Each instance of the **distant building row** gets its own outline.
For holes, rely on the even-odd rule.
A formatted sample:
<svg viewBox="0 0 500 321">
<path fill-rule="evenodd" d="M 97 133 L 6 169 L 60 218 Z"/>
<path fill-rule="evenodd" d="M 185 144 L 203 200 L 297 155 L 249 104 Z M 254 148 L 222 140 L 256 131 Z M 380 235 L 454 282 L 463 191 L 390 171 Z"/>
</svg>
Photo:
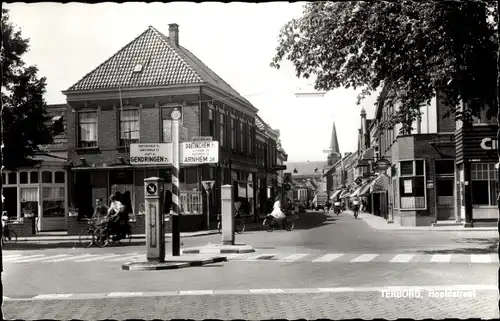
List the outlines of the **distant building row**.
<svg viewBox="0 0 500 321">
<path fill-rule="evenodd" d="M 144 213 L 143 179 L 154 175 L 165 179 L 165 188 L 170 189 L 171 180 L 169 166 L 134 166 L 130 164 L 130 144 L 172 142 L 171 113 L 175 107 L 182 111 L 180 141 L 189 141 L 195 136 L 210 136 L 220 144 L 219 163 L 194 166 L 181 166 L 180 177 L 182 225 L 186 231 L 206 226 L 207 201 L 200 181 L 213 180 L 215 184 L 210 200 L 212 219 L 220 212 L 220 186 L 226 184 L 234 185 L 235 200 L 240 202 L 242 212 L 257 219 L 271 210 L 272 202 L 282 188 L 284 166 L 287 156 L 280 143 L 280 133 L 265 123 L 257 114 L 258 110 L 189 51 L 179 44 L 178 24 L 170 24 L 168 37 L 151 27 L 63 93 L 67 100 L 66 104 L 47 106 L 51 116 L 63 117 L 66 131 L 56 138 L 55 144 L 46 148 L 52 157 L 44 156 L 42 165 L 38 168 L 20 169 L 16 172 L 3 172 L 5 208 L 13 220 L 32 215 L 37 217 L 38 228 L 42 231 L 65 230 L 70 216 L 92 216 L 95 199 L 102 198 L 106 203 L 115 191 L 130 192 L 134 214 Z"/>
<path fill-rule="evenodd" d="M 436 91 L 436 97 L 429 105 L 421 104 L 422 118 L 414 122 L 412 131 L 403 134 L 399 133 L 401 124 L 392 129 L 379 126 L 395 111 L 383 102 L 388 88 L 384 88 L 376 109 L 374 119 L 366 119 L 366 112 L 362 110 L 357 151 L 346 155 L 325 172 L 330 198 L 347 202 L 355 196 L 361 197 L 367 203 L 369 212 L 405 226 L 424 226 L 446 224 L 462 224 L 469 225 L 496 222 L 498 215 L 497 199 L 498 191 L 498 171 L 494 168 L 498 161 L 496 136 L 497 132 L 496 117 L 487 117 L 489 106 L 483 106 L 480 117 L 475 117 L 471 123 L 456 121 L 453 116 L 448 116 L 449 107 L 445 104 L 441 91 Z M 469 108 L 464 104 L 459 108 Z"/>
</svg>

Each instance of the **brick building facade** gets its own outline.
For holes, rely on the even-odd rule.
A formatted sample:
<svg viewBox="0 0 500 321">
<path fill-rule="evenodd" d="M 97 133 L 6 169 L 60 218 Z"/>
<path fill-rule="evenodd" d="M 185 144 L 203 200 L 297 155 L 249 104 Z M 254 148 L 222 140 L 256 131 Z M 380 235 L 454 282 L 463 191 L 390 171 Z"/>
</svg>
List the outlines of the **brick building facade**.
<svg viewBox="0 0 500 321">
<path fill-rule="evenodd" d="M 163 143 L 171 141 L 171 113 L 174 107 L 182 111 L 180 141 L 189 141 L 195 136 L 210 136 L 220 144 L 219 163 L 194 166 L 180 164 L 180 205 L 183 216 L 181 220 L 188 220 L 192 229 L 205 226 L 207 204 L 201 181 L 214 180 L 215 184 L 210 201 L 211 221 L 215 221 L 216 214 L 220 212 L 220 185 L 233 184 L 235 197 L 242 205 L 242 211 L 251 216 L 256 216 L 257 203 L 267 196 L 258 193 L 259 183 L 276 175 L 276 138 L 259 127 L 257 109 L 185 48 L 179 45 L 178 25 L 170 24 L 168 37 L 151 27 L 94 70 L 64 92 L 67 98 L 68 112 L 68 156 L 73 164 L 71 170 L 70 199 L 80 217 L 92 215 L 95 198 L 101 198 L 108 202 L 110 195 L 117 191 L 129 192 L 134 213 L 140 214 L 144 212 L 143 180 L 147 177 L 158 176 L 165 180 L 165 190 L 171 189 L 170 165 L 153 166 L 149 165 L 134 166 L 129 163 L 131 143 Z M 265 179 L 260 180 L 258 174 L 263 172 Z M 265 139 L 258 143 L 259 134 Z"/>
</svg>

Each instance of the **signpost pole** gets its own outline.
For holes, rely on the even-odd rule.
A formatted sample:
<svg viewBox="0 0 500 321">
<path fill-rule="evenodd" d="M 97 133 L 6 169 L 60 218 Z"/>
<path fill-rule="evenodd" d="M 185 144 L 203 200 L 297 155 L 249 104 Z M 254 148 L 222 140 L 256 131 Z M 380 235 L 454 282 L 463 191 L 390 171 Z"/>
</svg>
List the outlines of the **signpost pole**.
<svg viewBox="0 0 500 321">
<path fill-rule="evenodd" d="M 207 190 L 207 231 L 211 230 L 210 229 L 210 196 L 209 198 L 210 194 L 210 192 L 211 191 Z"/>
<path fill-rule="evenodd" d="M 179 137 L 179 120 L 181 116 L 181 113 L 176 107 L 171 114 L 172 120 L 172 256 L 180 256 L 180 242 L 179 219 L 180 212 L 179 201 L 179 150 L 180 146 Z"/>
</svg>

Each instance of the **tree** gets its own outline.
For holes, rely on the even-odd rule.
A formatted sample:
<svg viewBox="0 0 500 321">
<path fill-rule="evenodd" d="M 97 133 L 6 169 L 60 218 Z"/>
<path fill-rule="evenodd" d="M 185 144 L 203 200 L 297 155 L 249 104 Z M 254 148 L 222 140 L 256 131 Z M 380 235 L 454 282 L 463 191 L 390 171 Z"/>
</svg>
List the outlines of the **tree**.
<svg viewBox="0 0 500 321">
<path fill-rule="evenodd" d="M 385 104 L 399 107 L 388 125 L 401 123 L 403 132 L 408 131 L 419 112 L 418 106 L 423 102 L 428 102 L 434 97 L 436 88 L 444 91 L 450 105 L 458 106 L 459 101 L 467 102 L 480 97 L 491 106 L 496 106 L 496 58 L 497 38 L 494 31 L 498 18 L 495 6 L 490 3 L 476 2 L 430 2 L 422 3 L 409 1 L 395 2 L 315 2 L 306 4 L 301 18 L 292 20 L 283 27 L 279 36 L 279 44 L 271 66 L 279 68 L 279 63 L 284 59 L 291 61 L 299 77 L 315 76 L 315 90 L 330 90 L 341 87 L 361 88 L 358 103 L 367 95 L 385 86 Z M 469 119 L 477 110 L 465 110 L 453 109 L 449 111 L 460 118 Z"/>
<path fill-rule="evenodd" d="M 402 133 L 409 133 L 414 120 L 420 116 L 419 104 L 432 100 L 437 89 L 443 92 L 449 106 L 451 114 L 467 123 L 473 116 L 479 116 L 481 105 L 473 104 L 476 98 L 491 106 L 490 114 L 497 113 L 497 120 L 500 122 L 500 74 L 498 70 L 500 63 L 499 19 L 500 1 L 440 1 L 420 3 L 411 1 L 383 2 L 316 2 L 306 4 L 302 16 L 287 23 L 280 32 L 275 56 L 270 65 L 278 69 L 282 60 L 290 60 L 294 66 L 298 77 L 308 78 L 315 75 L 315 90 L 330 90 L 341 87 L 363 88 L 358 97 L 358 103 L 367 95 L 382 88 L 378 99 L 397 110 L 391 119 L 380 125 L 391 128 L 399 122 Z M 459 109 L 461 101 L 471 108 Z M 500 141 L 500 123 L 496 138 Z M 500 214 L 500 193 L 498 203 Z"/>
<path fill-rule="evenodd" d="M 1 89 L 2 111 L 2 139 L 4 146 L 1 157 L 2 164 L 8 169 L 14 169 L 25 166 L 33 166 L 40 162 L 32 157 L 39 153 L 44 153 L 43 146 L 53 143 L 52 137 L 61 130 L 59 122 L 52 125 L 46 110 L 46 103 L 43 97 L 46 89 L 46 77 L 39 78 L 37 66 L 26 66 L 21 56 L 29 50 L 29 39 L 22 38 L 21 31 L 16 29 L 9 19 L 8 10 L 2 8 L 1 29 L 2 36 L 1 61 L 2 85 Z"/>
</svg>

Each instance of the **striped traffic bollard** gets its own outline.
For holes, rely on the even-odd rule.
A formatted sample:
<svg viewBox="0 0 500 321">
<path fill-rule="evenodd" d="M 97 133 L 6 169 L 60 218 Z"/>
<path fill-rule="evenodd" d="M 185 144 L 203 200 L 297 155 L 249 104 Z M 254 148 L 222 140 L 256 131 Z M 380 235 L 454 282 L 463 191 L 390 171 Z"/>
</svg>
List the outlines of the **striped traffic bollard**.
<svg viewBox="0 0 500 321">
<path fill-rule="evenodd" d="M 179 137 L 179 121 L 181 117 L 181 112 L 176 108 L 171 112 L 172 122 L 172 212 L 171 210 L 172 218 L 172 256 L 180 256 L 180 241 L 179 218 L 180 213 L 179 208 L 179 150 L 180 146 Z"/>
</svg>

